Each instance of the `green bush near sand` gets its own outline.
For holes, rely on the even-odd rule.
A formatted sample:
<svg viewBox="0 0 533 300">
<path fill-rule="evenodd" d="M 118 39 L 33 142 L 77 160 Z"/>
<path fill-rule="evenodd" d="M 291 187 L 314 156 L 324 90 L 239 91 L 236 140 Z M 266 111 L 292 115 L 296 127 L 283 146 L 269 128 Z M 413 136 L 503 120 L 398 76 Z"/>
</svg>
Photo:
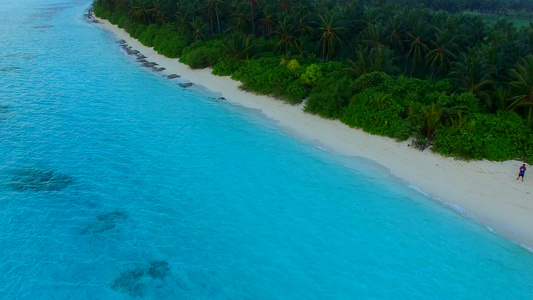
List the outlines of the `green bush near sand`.
<svg viewBox="0 0 533 300">
<path fill-rule="evenodd" d="M 217 62 L 213 67 L 213 69 L 212 73 L 215 75 L 223 76 L 227 76 L 231 75 L 236 71 L 242 66 L 242 61 L 235 58 L 233 57 L 225 56 Z"/>
<path fill-rule="evenodd" d="M 225 58 L 225 54 L 221 50 L 223 44 L 223 40 L 213 40 L 205 42 L 196 41 L 187 47 L 184 48 L 180 60 L 180 62 L 184 63 L 188 65 L 193 69 L 204 68 L 216 65 L 220 61 Z"/>
<path fill-rule="evenodd" d="M 435 145 L 432 149 L 442 155 L 460 157 L 466 159 L 481 159 L 485 158 L 489 160 L 501 161 L 513 158 L 527 157 L 531 157 L 533 145 L 532 140 L 533 136 L 529 127 L 520 116 L 513 112 L 501 116 L 477 113 L 469 115 L 461 124 L 455 122 L 450 126 L 441 125 L 438 131 L 439 133 L 434 141 Z"/>
<path fill-rule="evenodd" d="M 151 24 L 140 35 L 138 39 L 143 45 L 150 47 L 154 47 L 155 43 L 155 39 L 158 34 L 159 36 L 159 32 L 161 28 L 157 25 L 155 24 Z"/>
<path fill-rule="evenodd" d="M 233 79 L 243 82 L 243 88 L 260 94 L 271 95 L 277 98 L 285 100 L 290 103 L 296 104 L 301 102 L 307 95 L 307 91 L 300 80 L 302 69 L 301 67 L 291 69 L 286 61 L 277 57 L 270 57 L 251 60 L 245 60 L 242 66 L 232 76 Z"/>
<path fill-rule="evenodd" d="M 163 55 L 172 58 L 176 58 L 181 57 L 184 49 L 191 43 L 192 39 L 191 37 L 178 33 L 174 26 L 170 25 L 162 26 L 154 40 L 154 50 Z"/>
</svg>

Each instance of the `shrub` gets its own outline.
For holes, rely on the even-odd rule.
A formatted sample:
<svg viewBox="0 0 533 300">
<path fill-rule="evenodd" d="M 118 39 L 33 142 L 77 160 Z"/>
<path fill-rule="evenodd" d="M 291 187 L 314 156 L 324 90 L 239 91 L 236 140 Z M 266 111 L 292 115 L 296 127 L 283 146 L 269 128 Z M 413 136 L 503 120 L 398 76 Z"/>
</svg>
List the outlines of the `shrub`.
<svg viewBox="0 0 533 300">
<path fill-rule="evenodd" d="M 154 40 L 154 50 L 163 55 L 172 58 L 174 58 L 182 56 L 183 49 L 189 45 L 192 38 L 179 34 L 172 25 L 168 25 L 161 28 L 158 33 Z"/>
<path fill-rule="evenodd" d="M 139 37 L 139 41 L 144 45 L 148 47 L 152 47 L 155 45 L 154 42 L 156 36 L 158 35 L 160 28 L 159 26 L 155 24 L 150 24 L 146 29 Z"/>
<path fill-rule="evenodd" d="M 212 74 L 222 76 L 230 75 L 232 74 L 240 68 L 243 62 L 235 58 L 226 56 L 219 60 L 213 67 L 213 69 Z"/>
<path fill-rule="evenodd" d="M 349 80 L 345 78 L 331 83 L 328 87 L 312 92 L 308 98 L 305 105 L 305 111 L 310 113 L 317 114 L 326 118 L 340 118 L 343 108 L 347 106 L 351 95 L 349 88 Z"/>
<path fill-rule="evenodd" d="M 300 65 L 297 60 L 293 59 L 292 60 L 291 59 L 287 65 L 287 68 L 292 71 L 297 71 L 300 67 Z"/>
<path fill-rule="evenodd" d="M 431 89 L 431 85 L 427 81 L 414 78 L 408 78 L 403 76 L 399 76 L 394 82 L 385 92 L 389 93 L 394 96 L 402 98 L 402 102 L 406 104 L 410 102 L 423 102 L 428 105 L 434 101 L 430 101 L 426 103 L 424 102 L 425 96 Z"/>
<path fill-rule="evenodd" d="M 366 89 L 372 89 L 375 91 L 389 92 L 387 91 L 393 86 L 394 80 L 388 75 L 382 72 L 371 72 L 373 73 L 368 73 L 361 76 L 353 82 L 352 86 L 352 90 L 356 93 L 361 92 Z"/>
<path fill-rule="evenodd" d="M 475 96 L 475 95 L 470 92 L 466 92 L 458 95 L 454 94 L 448 96 L 442 93 L 438 93 L 436 101 L 440 106 L 453 110 L 457 110 L 459 109 L 463 111 L 470 112 L 480 112 L 481 108 L 479 100 Z"/>
<path fill-rule="evenodd" d="M 390 137 L 400 141 L 406 140 L 411 134 L 411 127 L 409 122 L 401 117 L 404 109 L 397 105 L 390 103 L 382 109 L 379 109 L 375 104 L 369 104 L 374 102 L 372 94 L 361 94 L 355 97 L 366 97 L 367 99 L 352 102 L 348 107 L 344 109 L 343 113 L 340 118 L 342 122 L 352 127 L 362 128 L 364 132 Z"/>
<path fill-rule="evenodd" d="M 509 113 L 503 116 L 477 113 L 471 115 L 466 123 L 460 127 L 446 126 L 442 126 L 437 129 L 437 137 L 433 149 L 434 151 L 447 156 L 455 156 L 467 159 L 481 159 L 485 158 L 491 160 L 500 161 L 518 158 L 527 158 L 528 154 L 532 153 L 533 144 L 531 141 L 532 134 L 531 130 L 523 119 L 515 113 Z"/>
<path fill-rule="evenodd" d="M 184 49 L 183 50 L 183 55 L 179 60 L 184 63 L 189 65 L 192 69 L 199 68 L 203 68 L 216 65 L 218 61 L 222 60 L 225 56 L 220 50 L 222 46 L 223 40 L 214 40 L 206 42 L 197 41 L 192 44 Z"/>
<path fill-rule="evenodd" d="M 300 77 L 300 78 L 302 82 L 305 86 L 310 88 L 310 87 L 314 86 L 318 79 L 322 78 L 322 72 L 319 66 L 315 64 L 312 64 L 306 68 L 305 73 L 303 73 Z"/>
<path fill-rule="evenodd" d="M 127 26 L 126 24 L 125 27 L 126 31 L 130 34 L 130 36 L 136 39 L 138 39 L 142 34 L 148 27 L 147 25 L 134 22 L 128 22 Z"/>
<path fill-rule="evenodd" d="M 97 1 L 94 5 L 94 9 L 93 11 L 95 15 L 96 16 L 100 18 L 106 19 L 110 18 L 109 17 L 110 12 L 102 7 Z"/>
<path fill-rule="evenodd" d="M 286 101 L 292 104 L 296 104 L 301 103 L 303 99 L 307 96 L 308 92 L 308 90 L 302 86 L 302 84 L 297 80 L 295 80 L 288 84 L 288 85 L 285 90 Z"/>
<path fill-rule="evenodd" d="M 107 16 L 108 21 L 111 23 L 116 25 L 121 28 L 123 27 L 123 23 L 127 20 L 127 16 L 125 14 L 119 13 L 109 13 Z"/>
<path fill-rule="evenodd" d="M 262 94 L 269 94 L 287 101 L 291 103 L 299 103 L 305 95 L 307 93 L 299 81 L 301 70 L 293 71 L 289 70 L 284 64 L 280 65 L 280 61 L 279 57 L 274 57 L 270 58 L 261 58 L 253 60 L 248 60 L 244 61 L 241 67 L 237 71 L 232 74 L 232 79 L 239 80 L 243 83 L 243 87 L 252 91 Z"/>
</svg>

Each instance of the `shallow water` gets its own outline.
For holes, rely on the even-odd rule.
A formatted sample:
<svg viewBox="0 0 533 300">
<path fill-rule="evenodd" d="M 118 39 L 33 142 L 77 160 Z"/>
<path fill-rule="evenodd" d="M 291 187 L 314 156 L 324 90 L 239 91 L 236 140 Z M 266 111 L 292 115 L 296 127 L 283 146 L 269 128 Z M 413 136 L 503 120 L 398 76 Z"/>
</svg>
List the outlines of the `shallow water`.
<svg viewBox="0 0 533 300">
<path fill-rule="evenodd" d="M 396 180 L 389 171 L 368 161 L 337 156 L 286 134 L 259 113 L 216 100 L 217 96 L 195 86 L 183 90 L 175 79 L 171 81 L 142 67 L 120 49 L 115 37 L 82 19 L 90 1 L 0 1 L 0 141 L 0 283 L 0 299 L 339 299 L 370 298 L 530 299 L 533 292 L 533 255 L 511 241 L 506 240 Z"/>
</svg>

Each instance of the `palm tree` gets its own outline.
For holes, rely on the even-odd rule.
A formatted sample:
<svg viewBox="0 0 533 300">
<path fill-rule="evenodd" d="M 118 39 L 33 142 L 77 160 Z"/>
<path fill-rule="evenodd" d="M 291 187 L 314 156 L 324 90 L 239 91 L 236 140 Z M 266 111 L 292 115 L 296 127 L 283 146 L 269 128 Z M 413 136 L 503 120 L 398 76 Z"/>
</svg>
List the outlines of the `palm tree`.
<svg viewBox="0 0 533 300">
<path fill-rule="evenodd" d="M 137 12 L 138 16 L 138 20 L 141 21 L 151 24 L 152 23 L 150 17 L 151 12 L 151 8 L 149 4 L 146 2 L 142 0 L 136 0 L 137 4 L 136 5 L 138 9 Z"/>
<path fill-rule="evenodd" d="M 530 53 L 533 53 L 533 22 L 529 22 L 530 26 L 526 28 L 526 27 L 522 28 L 520 33 L 519 34 L 519 41 L 518 43 L 520 51 L 520 55 L 523 57 Z"/>
<path fill-rule="evenodd" d="M 297 23 L 297 30 L 296 30 L 300 37 L 304 35 L 312 35 L 314 31 L 312 24 L 309 20 L 309 13 L 304 10 L 299 10 L 297 16 L 296 15 Z"/>
<path fill-rule="evenodd" d="M 278 41 L 275 46 L 275 47 L 279 52 L 283 52 L 285 55 L 289 54 L 292 50 L 297 47 L 297 42 L 296 38 L 292 33 L 292 27 L 285 18 L 279 22 L 278 27 L 273 33 L 275 37 Z"/>
<path fill-rule="evenodd" d="M 165 10 L 159 0 L 152 2 L 152 7 L 149 11 L 149 12 L 152 17 L 157 23 L 161 25 L 166 23 L 169 21 L 168 18 L 165 13 Z"/>
<path fill-rule="evenodd" d="M 292 4 L 291 4 L 289 0 L 276 0 L 276 6 L 278 6 L 281 11 L 286 12 L 288 11 Z"/>
<path fill-rule="evenodd" d="M 205 7 L 208 15 L 212 16 L 213 12 L 216 18 L 216 19 L 218 31 L 220 34 L 221 30 L 220 21 L 220 17 L 219 15 L 222 8 L 226 7 L 226 4 L 224 0 L 209 0 L 205 2 Z M 212 33 L 213 31 L 213 26 L 211 26 L 212 28 Z M 212 25 L 211 17 L 210 21 Z"/>
<path fill-rule="evenodd" d="M 367 28 L 367 29 L 363 31 L 363 37 L 362 42 L 365 46 L 373 51 L 378 49 L 383 45 L 384 37 L 383 28 L 379 25 L 374 25 Z"/>
<path fill-rule="evenodd" d="M 365 10 L 363 14 L 363 18 L 357 21 L 355 25 L 359 25 L 359 27 L 360 31 L 361 31 L 376 24 L 379 20 L 378 11 L 378 9 L 374 8 L 369 8 Z"/>
<path fill-rule="evenodd" d="M 372 72 L 372 68 L 369 62 L 369 60 L 362 50 L 358 50 L 356 55 L 358 60 L 354 61 L 350 59 L 347 59 L 348 67 L 344 69 L 346 73 L 354 78 L 357 78 L 364 74 Z"/>
<path fill-rule="evenodd" d="M 485 105 L 490 110 L 495 112 L 497 103 L 494 103 L 496 87 L 493 81 L 491 80 L 490 75 L 485 64 L 485 60 L 483 56 L 483 52 L 475 48 L 469 48 L 467 52 L 462 54 L 457 62 L 452 63 L 454 71 L 449 75 L 456 80 L 459 86 L 461 86 L 462 90 L 469 91 L 476 95 L 480 99 L 484 101 Z"/>
<path fill-rule="evenodd" d="M 129 4 L 128 13 L 129 17 L 134 20 L 139 21 L 141 20 L 141 9 L 138 1 L 131 1 Z"/>
<path fill-rule="evenodd" d="M 229 56 L 233 57 L 237 59 L 247 59 L 251 57 L 253 53 L 254 44 L 253 43 L 253 36 L 246 37 L 243 33 L 232 34 L 231 38 L 226 38 L 223 47 L 227 54 Z"/>
<path fill-rule="evenodd" d="M 510 70 L 510 76 L 513 81 L 509 82 L 511 96 L 509 100 L 513 102 L 503 111 L 505 112 L 523 107 L 527 109 L 527 119 L 529 124 L 533 126 L 533 55 L 531 54 L 526 57 L 521 59 L 515 67 Z"/>
<path fill-rule="evenodd" d="M 420 21 L 412 30 L 411 32 L 408 32 L 409 40 L 411 42 L 408 54 L 412 61 L 412 66 L 410 76 L 412 77 L 414 72 L 416 68 L 417 61 L 421 61 L 423 56 L 425 56 L 429 48 L 427 44 L 429 38 L 429 34 L 427 26 L 424 22 Z"/>
<path fill-rule="evenodd" d="M 404 40 L 403 36 L 405 30 L 402 22 L 396 17 L 390 20 L 386 30 L 388 34 L 385 39 L 388 43 L 392 49 L 396 49 L 400 51 L 403 49 Z"/>
<path fill-rule="evenodd" d="M 320 36 L 320 40 L 322 47 L 322 54 L 325 58 L 327 62 L 331 57 L 335 55 L 336 51 L 336 45 L 341 43 L 338 33 L 344 29 L 341 27 L 335 27 L 331 24 L 333 24 L 333 18 L 331 14 L 327 14 L 326 18 L 320 16 L 323 26 L 319 27 L 319 31 L 321 32 Z"/>
<path fill-rule="evenodd" d="M 232 22 L 232 24 L 230 28 L 233 33 L 238 32 L 247 34 L 249 27 L 249 21 L 245 13 L 239 9 L 233 13 Z"/>
<path fill-rule="evenodd" d="M 276 24 L 271 13 L 266 9 L 264 11 L 264 17 L 258 22 L 262 23 L 263 27 L 263 31 L 265 35 L 266 35 L 269 39 L 273 29 Z"/>
<path fill-rule="evenodd" d="M 255 23 L 254 19 L 255 13 L 255 7 L 256 5 L 260 6 L 261 5 L 261 1 L 259 0 L 246 0 L 250 5 L 251 12 L 251 16 L 252 30 L 252 34 L 256 35 L 255 34 Z"/>
<path fill-rule="evenodd" d="M 120 11 L 124 11 L 128 9 L 128 0 L 113 0 L 114 7 L 118 10 Z"/>
<path fill-rule="evenodd" d="M 205 24 L 201 18 L 197 17 L 190 23 L 193 33 L 194 38 L 195 36 L 195 40 L 203 40 L 205 39 L 204 32 L 207 25 Z"/>
<path fill-rule="evenodd" d="M 183 34 L 189 31 L 189 26 L 191 21 L 191 15 L 190 10 L 186 7 L 180 9 L 174 14 L 175 20 L 175 22 L 178 26 L 179 31 Z"/>
<path fill-rule="evenodd" d="M 436 41 L 432 41 L 433 49 L 429 51 L 426 55 L 426 60 L 430 65 L 432 69 L 431 78 L 435 75 L 436 71 L 444 72 L 449 69 L 452 61 L 455 57 L 455 54 L 451 51 L 455 48 L 454 38 L 450 35 L 448 31 L 446 31 L 437 35 Z"/>
<path fill-rule="evenodd" d="M 380 45 L 379 47 L 371 50 L 359 49 L 356 53 L 357 60 L 355 62 L 349 59 L 347 61 L 349 67 L 344 69 L 345 73 L 346 72 L 354 78 L 356 78 L 364 74 L 374 72 L 384 72 L 388 74 L 393 74 L 398 72 L 399 70 L 393 63 L 395 59 L 391 59 L 392 51 L 388 47 L 384 45 Z"/>
</svg>

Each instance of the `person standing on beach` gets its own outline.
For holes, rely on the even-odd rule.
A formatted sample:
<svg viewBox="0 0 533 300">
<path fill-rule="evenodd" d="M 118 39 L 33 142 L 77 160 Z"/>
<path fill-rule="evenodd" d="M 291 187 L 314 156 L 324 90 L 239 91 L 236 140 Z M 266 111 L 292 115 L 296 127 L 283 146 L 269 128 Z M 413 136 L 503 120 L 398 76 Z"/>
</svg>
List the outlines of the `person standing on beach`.
<svg viewBox="0 0 533 300">
<path fill-rule="evenodd" d="M 524 178 L 524 177 L 526 169 L 526 167 L 524 163 L 521 167 L 520 167 L 518 176 L 516 180 L 518 180 L 521 176 L 522 178 L 522 183 Z"/>
</svg>

